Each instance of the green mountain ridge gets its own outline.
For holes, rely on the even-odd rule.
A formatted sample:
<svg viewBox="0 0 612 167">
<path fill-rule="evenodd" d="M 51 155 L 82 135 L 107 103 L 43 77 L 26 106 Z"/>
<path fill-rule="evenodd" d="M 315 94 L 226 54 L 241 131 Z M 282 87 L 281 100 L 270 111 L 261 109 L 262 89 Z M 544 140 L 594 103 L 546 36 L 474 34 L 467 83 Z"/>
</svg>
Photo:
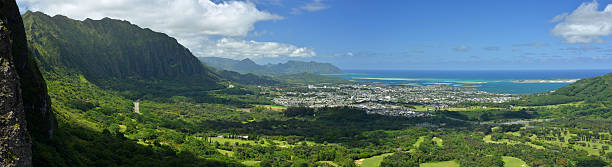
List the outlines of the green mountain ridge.
<svg viewBox="0 0 612 167">
<path fill-rule="evenodd" d="M 579 80 L 576 82 L 567 86 L 560 88 L 556 90 L 552 93 L 553 95 L 572 96 L 580 100 L 584 100 L 588 102 L 604 102 L 612 105 L 612 73 L 606 75 L 589 78 Z"/>
<path fill-rule="evenodd" d="M 140 28 L 128 22 L 110 19 L 77 21 L 63 16 L 51 17 L 39 12 L 27 12 L 22 16 L 25 24 L 24 44 L 27 36 L 28 51 L 38 65 L 49 90 L 48 96 L 53 102 L 50 107 L 54 110 L 57 120 L 57 127 L 51 139 L 33 136 L 31 145 L 31 159 L 33 166 L 242 166 L 238 161 L 229 159 L 198 140 L 186 131 L 203 131 L 191 121 L 192 116 L 182 117 L 181 114 L 216 114 L 208 118 L 217 118 L 221 115 L 227 115 L 227 111 L 220 111 L 216 108 L 202 109 L 207 112 L 194 113 L 195 110 L 154 108 L 161 105 L 178 106 L 174 101 L 181 101 L 192 95 L 202 101 L 209 101 L 223 103 L 234 103 L 243 102 L 237 98 L 231 99 L 206 94 L 212 89 L 222 88 L 221 84 L 224 80 L 201 63 L 185 48 L 167 35 Z M 142 114 L 134 112 L 134 99 L 142 99 Z M 27 121 L 43 127 L 46 122 L 40 122 L 34 117 L 27 117 Z M 149 135 L 162 134 L 167 137 L 146 137 L 155 141 L 143 139 L 142 134 Z M 27 126 L 32 127 L 35 131 L 39 126 Z"/>
<path fill-rule="evenodd" d="M 315 85 L 320 84 L 349 84 L 356 83 L 353 81 L 336 77 L 332 77 L 321 75 L 304 72 L 304 73 L 293 74 L 289 75 L 285 75 L 274 77 L 277 79 L 288 83 L 299 84 L 311 84 Z"/>
<path fill-rule="evenodd" d="M 579 80 L 576 82 L 548 93 L 542 94 L 529 95 L 521 99 L 510 102 L 510 104 L 517 105 L 529 105 L 533 106 L 552 105 L 583 101 L 588 104 L 597 104 L 612 105 L 612 73 L 601 76 L 587 78 Z"/>
<path fill-rule="evenodd" d="M 260 75 L 274 76 L 283 75 L 287 75 L 303 73 L 324 74 L 329 74 L 342 73 L 342 71 L 338 68 L 329 63 L 321 63 L 312 61 L 310 62 L 306 62 L 290 60 L 285 63 L 272 64 L 260 65 L 247 58 L 242 60 L 237 60 L 225 58 L 215 57 L 199 57 L 199 60 L 215 68 L 220 69 L 239 72 L 244 74 L 249 73 Z"/>
<path fill-rule="evenodd" d="M 86 19 L 82 21 L 75 20 L 59 15 L 51 17 L 43 13 L 27 11 L 23 16 L 24 24 L 31 52 L 40 62 L 43 71 L 55 71 L 59 68 L 69 71 L 76 71 L 83 74 L 87 79 L 105 88 L 110 88 L 120 90 L 133 91 L 128 93 L 135 98 L 146 93 L 159 94 L 166 92 L 188 92 L 203 91 L 222 87 L 217 83 L 220 78 L 209 69 L 202 65 L 190 51 L 168 35 L 141 28 L 128 22 L 106 18 L 99 20 Z M 158 85 L 177 85 L 179 84 L 185 85 L 189 89 L 181 89 Z"/>
</svg>

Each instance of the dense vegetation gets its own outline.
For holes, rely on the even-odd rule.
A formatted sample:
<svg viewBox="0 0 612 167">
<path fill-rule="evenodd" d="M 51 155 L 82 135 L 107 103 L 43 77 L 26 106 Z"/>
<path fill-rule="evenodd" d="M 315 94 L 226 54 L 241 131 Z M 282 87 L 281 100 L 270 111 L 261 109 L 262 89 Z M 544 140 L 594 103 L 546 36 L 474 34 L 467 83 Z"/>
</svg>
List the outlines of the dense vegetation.
<svg viewBox="0 0 612 167">
<path fill-rule="evenodd" d="M 218 77 L 200 63 L 190 52 L 173 38 L 161 33 L 155 32 L 149 29 L 143 29 L 126 21 L 115 20 L 107 18 L 100 20 L 87 19 L 83 21 L 74 20 L 60 15 L 52 17 L 39 12 L 31 12 L 27 11 L 23 16 L 26 33 L 31 54 L 40 61 L 41 67 L 44 71 L 53 71 L 58 67 L 64 67 L 81 73 L 89 80 L 102 87 L 119 90 L 134 98 L 148 94 L 159 95 L 190 92 L 199 92 L 212 89 L 216 89 L 222 87 L 217 83 Z"/>
<path fill-rule="evenodd" d="M 40 13 L 28 13 L 24 15 L 31 51 L 39 61 L 59 124 L 55 135 L 52 139 L 34 138 L 34 161 L 37 166 L 237 166 L 248 165 L 271 166 L 358 166 L 370 157 L 380 157 L 380 166 L 416 166 L 429 162 L 449 162 L 464 166 L 504 166 L 504 157 L 520 159 L 530 166 L 606 166 L 612 159 L 610 151 L 610 110 L 606 101 L 589 99 L 610 98 L 603 94 L 577 93 L 584 90 L 604 92 L 611 87 L 583 86 L 607 84 L 610 80 L 577 82 L 576 88 L 561 90 L 550 95 L 530 96 L 535 102 L 524 99 L 508 104 L 463 104 L 463 110 L 434 110 L 431 117 L 398 117 L 370 114 L 361 109 L 346 107 L 330 107 L 316 108 L 275 106 L 270 100 L 274 92 L 265 92 L 261 85 L 273 85 L 281 82 L 322 85 L 346 83 L 351 81 L 306 73 L 278 77 L 274 80 L 264 77 L 227 71 L 212 72 L 200 63 L 193 65 L 191 53 L 167 36 L 134 26 L 128 23 L 109 19 L 77 21 L 60 16 L 50 17 Z M 538 119 L 534 122 L 501 124 L 496 122 L 509 119 Z M 135 33 L 129 44 L 122 42 L 123 33 Z M 133 61 L 131 55 L 140 55 L 145 61 Z M 146 69 L 159 66 L 169 73 Z M 93 62 L 108 63 L 107 66 L 89 65 Z M 189 81 L 182 80 L 180 76 L 197 78 Z M 116 62 L 125 62 L 127 67 L 118 67 Z M 139 103 L 139 112 L 135 113 L 134 104 Z M 288 88 L 283 89 L 299 91 L 306 88 Z M 491 106 L 487 108 L 472 107 L 481 105 Z M 161 61 L 171 62 L 162 66 Z M 552 99 L 541 101 L 541 97 Z M 163 42 L 152 40 L 160 38 Z M 76 38 L 82 35 L 88 38 Z"/>
<path fill-rule="evenodd" d="M 203 62 L 215 68 L 220 69 L 232 71 L 236 71 L 244 74 L 249 73 L 260 75 L 276 76 L 281 75 L 286 75 L 303 73 L 324 74 L 330 74 L 343 73 L 340 69 L 328 63 L 309 62 L 295 61 L 289 61 L 285 63 L 271 64 L 263 65 L 259 65 L 249 59 L 237 60 L 230 59 L 217 57 L 200 57 L 199 59 Z"/>
<path fill-rule="evenodd" d="M 607 74 L 607 75 L 578 80 L 577 82 L 562 88 L 558 89 L 554 91 L 553 95 L 562 95 L 577 98 L 585 101 L 588 103 L 602 102 L 608 104 L 612 104 L 612 74 Z"/>
<path fill-rule="evenodd" d="M 180 148 L 173 147 L 171 143 L 182 142 L 186 140 L 179 130 L 188 128 L 182 127 L 174 129 L 165 128 L 169 125 L 182 122 L 169 117 L 154 116 L 150 114 L 138 114 L 133 112 L 132 101 L 123 97 L 117 92 L 104 90 L 90 82 L 81 74 L 71 71 L 55 71 L 43 73 L 50 89 L 49 93 L 53 101 L 53 109 L 56 114 L 59 124 L 56 133 L 52 139 L 35 138 L 33 148 L 35 166 L 117 166 L 121 165 L 134 166 L 219 166 L 223 164 L 239 164 L 235 161 L 223 160 L 222 156 L 216 152 L 208 150 L 211 155 L 221 157 L 216 160 L 204 159 L 197 153 L 193 152 L 192 148 L 200 147 L 202 151 L 207 151 L 197 143 L 189 143 L 190 147 L 184 146 Z M 155 142 L 147 142 L 151 135 L 156 135 L 156 131 L 164 137 L 172 137 L 163 141 L 167 144 L 160 144 L 159 139 Z"/>
<path fill-rule="evenodd" d="M 417 166 L 421 163 L 435 161 L 444 161 L 455 160 L 462 166 L 479 166 L 486 167 L 497 166 L 501 167 L 504 166 L 501 156 L 509 156 L 518 158 L 527 161 L 529 166 L 581 166 L 576 164 L 582 163 L 585 161 L 575 157 L 586 157 L 586 153 L 577 151 L 570 148 L 560 147 L 553 144 L 543 144 L 547 149 L 537 149 L 530 145 L 518 143 L 514 144 L 483 142 L 483 135 L 476 133 L 467 133 L 460 131 L 456 131 L 439 136 L 442 140 L 444 144 L 440 145 L 433 141 L 431 136 L 426 136 L 416 149 L 405 152 L 398 152 L 393 155 L 387 157 L 382 161 L 381 166 Z"/>
<path fill-rule="evenodd" d="M 612 74 L 607 74 L 607 75 L 583 79 L 579 80 L 576 82 L 567 86 L 558 89 L 549 94 L 532 95 L 522 99 L 509 103 L 515 105 L 527 105 L 536 106 L 549 105 L 569 103 L 570 102 L 583 101 L 587 103 L 608 105 L 612 105 Z"/>
</svg>

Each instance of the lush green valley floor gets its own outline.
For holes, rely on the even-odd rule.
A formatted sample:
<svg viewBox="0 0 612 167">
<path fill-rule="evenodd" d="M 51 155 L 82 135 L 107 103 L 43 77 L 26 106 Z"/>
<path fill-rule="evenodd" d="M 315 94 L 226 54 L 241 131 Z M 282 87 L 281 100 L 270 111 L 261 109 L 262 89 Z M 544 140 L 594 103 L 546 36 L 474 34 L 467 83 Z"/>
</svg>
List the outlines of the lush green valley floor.
<svg viewBox="0 0 612 167">
<path fill-rule="evenodd" d="M 504 162 L 504 167 L 528 167 L 526 163 L 520 159 L 512 157 L 504 156 L 503 155 L 502 159 Z"/>
<path fill-rule="evenodd" d="M 585 136 L 592 133 L 586 132 L 577 127 L 558 132 L 551 128 L 524 127 L 517 129 L 509 125 L 497 126 L 490 124 L 476 125 L 439 116 L 427 118 L 405 118 L 366 114 L 361 110 L 349 108 L 325 108 L 315 111 L 309 108 L 290 108 L 265 104 L 266 96 L 256 97 L 219 91 L 206 97 L 245 102 L 227 104 L 221 99 L 217 104 L 213 101 L 200 102 L 192 97 L 174 96 L 167 98 L 140 98 L 140 113 L 134 113 L 134 100 L 126 98 L 119 92 L 98 87 L 79 74 L 66 72 L 58 73 L 48 73 L 44 74 L 48 81 L 50 94 L 59 123 L 57 134 L 52 140 L 35 140 L 35 162 L 42 166 L 65 166 L 70 163 L 79 166 L 110 166 L 114 165 L 147 166 L 284 166 L 291 164 L 343 166 L 396 166 L 400 164 L 410 164 L 420 166 L 511 166 L 525 162 L 528 166 L 553 165 L 563 162 L 577 163 L 576 157 L 585 157 L 589 155 L 605 158 L 610 149 L 603 154 L 599 153 L 604 147 L 609 135 L 609 127 L 590 128 L 601 133 L 600 137 L 586 140 Z M 415 126 L 422 122 L 437 124 L 443 122 L 450 125 L 444 128 L 427 128 Z M 557 121 L 534 123 L 535 126 L 551 127 L 560 126 Z M 580 128 L 589 125 L 583 121 L 574 120 Z M 559 140 L 547 140 L 553 137 L 563 137 L 563 143 Z"/>
<path fill-rule="evenodd" d="M 360 166 L 365 167 L 377 167 L 381 165 L 379 164 L 383 161 L 384 157 L 394 154 L 392 153 L 386 153 L 384 154 L 383 154 L 375 156 L 368 158 L 357 160 L 359 162 L 355 162 Z"/>
<path fill-rule="evenodd" d="M 452 160 L 448 161 L 435 162 L 423 163 L 418 166 L 420 167 L 458 167 L 460 166 L 456 161 Z"/>
</svg>

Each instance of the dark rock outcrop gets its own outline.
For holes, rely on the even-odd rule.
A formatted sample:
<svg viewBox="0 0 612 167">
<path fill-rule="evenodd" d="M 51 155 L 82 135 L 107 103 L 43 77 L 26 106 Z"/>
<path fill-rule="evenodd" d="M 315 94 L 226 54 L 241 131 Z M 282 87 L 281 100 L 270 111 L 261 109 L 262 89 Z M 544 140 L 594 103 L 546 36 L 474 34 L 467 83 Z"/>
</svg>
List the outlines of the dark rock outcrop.
<svg viewBox="0 0 612 167">
<path fill-rule="evenodd" d="M 57 125 L 50 106 L 51 101 L 47 93 L 47 89 L 46 84 L 34 60 L 28 53 L 26 37 L 22 19 L 15 0 L 0 0 L 0 18 L 1 22 L 0 31 L 0 123 L 0 166 L 31 166 L 32 162 L 31 140 L 30 136 L 42 139 L 52 138 L 53 130 Z"/>
<path fill-rule="evenodd" d="M 0 161 L 0 166 L 31 166 L 31 141 L 27 133 L 25 116 L 19 79 L 12 56 L 12 46 L 10 38 L 11 34 L 6 27 L 4 22 L 0 20 L 0 105 L 0 157 L 2 161 Z"/>
</svg>

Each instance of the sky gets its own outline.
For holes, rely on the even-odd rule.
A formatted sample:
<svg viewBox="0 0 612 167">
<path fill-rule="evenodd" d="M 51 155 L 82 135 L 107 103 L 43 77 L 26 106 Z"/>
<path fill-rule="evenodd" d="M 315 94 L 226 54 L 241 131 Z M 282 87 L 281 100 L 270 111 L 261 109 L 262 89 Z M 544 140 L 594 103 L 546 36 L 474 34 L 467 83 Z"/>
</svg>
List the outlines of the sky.
<svg viewBox="0 0 612 167">
<path fill-rule="evenodd" d="M 463 1 L 449 0 L 400 0 L 378 1 L 352 0 L 258 0 L 236 1 L 204 0 L 17 0 L 21 11 L 39 11 L 52 15 L 58 14 L 81 20 L 86 18 L 99 19 L 106 17 L 128 21 L 141 27 L 168 34 L 174 37 L 198 57 L 222 57 L 234 59 L 249 58 L 260 64 L 283 62 L 289 60 L 314 61 L 331 63 L 343 69 L 394 69 L 485 70 L 489 69 L 508 70 L 541 69 L 612 69 L 612 4 L 612 0 L 503 0 L 467 0 Z"/>
</svg>

